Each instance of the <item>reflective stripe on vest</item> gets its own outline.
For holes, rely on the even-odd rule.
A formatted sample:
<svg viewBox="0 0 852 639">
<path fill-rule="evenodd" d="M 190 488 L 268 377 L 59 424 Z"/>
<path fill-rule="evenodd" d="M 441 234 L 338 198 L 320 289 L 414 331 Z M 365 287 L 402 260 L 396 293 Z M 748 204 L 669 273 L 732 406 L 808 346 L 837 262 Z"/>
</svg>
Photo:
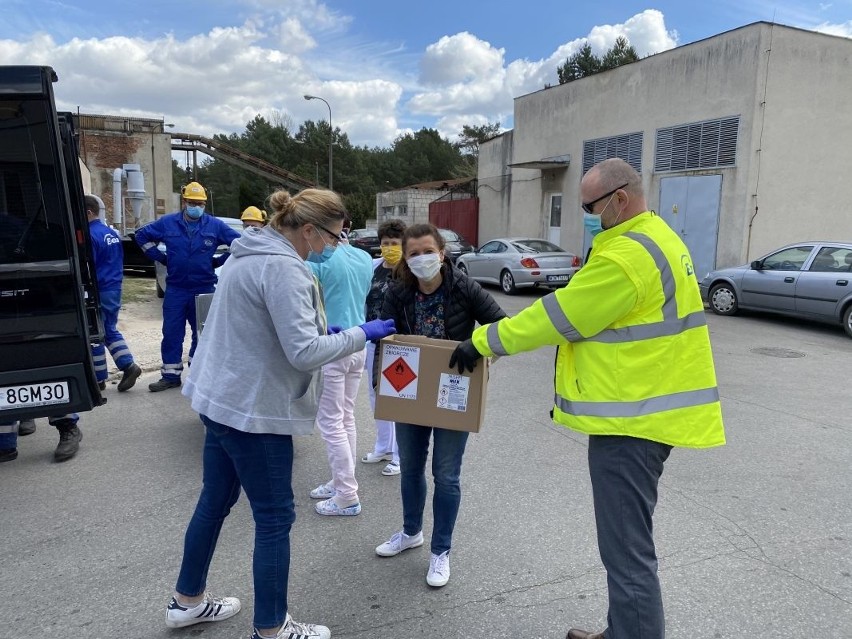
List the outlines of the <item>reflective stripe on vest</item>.
<svg viewBox="0 0 852 639">
<path fill-rule="evenodd" d="M 645 416 L 670 410 L 686 408 L 719 402 L 718 388 L 713 388 L 680 392 L 632 402 L 584 402 L 567 400 L 557 394 L 554 401 L 556 406 L 564 413 L 579 417 L 601 417 L 608 418 Z"/>
<path fill-rule="evenodd" d="M 597 334 L 585 339 L 570 322 L 554 295 L 546 296 L 542 301 L 548 316 L 555 329 L 569 342 L 577 342 L 583 340 L 602 343 L 626 343 L 676 335 L 687 330 L 706 325 L 706 317 L 703 310 L 694 312 L 678 319 L 674 277 L 667 259 L 655 242 L 645 235 L 630 232 L 623 235 L 635 241 L 648 251 L 659 271 L 664 300 L 662 308 L 663 321 L 604 330 Z M 489 334 L 489 345 L 494 351 L 492 339 Z"/>
<path fill-rule="evenodd" d="M 487 326 L 486 333 L 487 343 L 493 354 L 497 356 L 506 356 L 509 354 L 500 341 L 498 327 L 499 322 L 495 322 Z"/>
</svg>

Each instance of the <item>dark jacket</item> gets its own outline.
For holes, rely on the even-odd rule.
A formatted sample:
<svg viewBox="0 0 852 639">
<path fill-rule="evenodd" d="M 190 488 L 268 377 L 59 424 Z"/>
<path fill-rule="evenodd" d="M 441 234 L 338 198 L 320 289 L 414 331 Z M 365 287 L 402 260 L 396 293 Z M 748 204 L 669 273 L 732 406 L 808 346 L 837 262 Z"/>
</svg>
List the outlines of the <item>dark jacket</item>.
<svg viewBox="0 0 852 639">
<path fill-rule="evenodd" d="M 445 259 L 442 269 L 443 279 L 441 286 L 444 290 L 446 301 L 444 323 L 447 338 L 451 340 L 462 341 L 470 338 L 476 321 L 482 325 L 499 321 L 507 316 L 489 293 L 484 290 L 476 281 L 470 279 Z M 381 319 L 394 319 L 398 334 L 414 334 L 416 286 L 406 286 L 402 280 L 392 280 L 389 285 L 384 298 Z"/>
<path fill-rule="evenodd" d="M 446 299 L 444 323 L 447 339 L 461 341 L 471 338 L 476 321 L 483 325 L 499 321 L 507 316 L 490 294 L 475 281 L 469 278 L 446 259 L 442 268 L 443 280 L 441 286 L 444 290 Z M 398 334 L 408 335 L 414 334 L 416 285 L 408 286 L 401 280 L 395 279 L 390 282 L 385 294 L 380 319 L 394 319 Z M 373 379 L 373 387 L 377 384 L 380 359 L 378 351 L 374 360 Z"/>
</svg>

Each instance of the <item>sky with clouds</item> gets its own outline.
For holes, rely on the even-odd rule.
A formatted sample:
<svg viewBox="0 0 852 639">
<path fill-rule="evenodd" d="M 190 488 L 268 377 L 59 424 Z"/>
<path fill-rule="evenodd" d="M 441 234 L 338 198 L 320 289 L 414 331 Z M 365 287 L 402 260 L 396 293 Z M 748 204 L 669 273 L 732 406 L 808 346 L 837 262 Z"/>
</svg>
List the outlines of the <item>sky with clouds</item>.
<svg viewBox="0 0 852 639">
<path fill-rule="evenodd" d="M 463 125 L 500 121 L 505 129 L 512 126 L 513 98 L 557 83 L 556 67 L 587 42 L 597 54 L 609 48 L 618 36 L 626 36 L 642 57 L 763 19 L 852 38 L 852 0 L 813 2 L 754 0 L 717 0 L 713 3 L 612 1 L 606 2 L 540 0 L 532 3 L 434 0 L 418 4 L 392 0 L 183 0 L 147 0 L 143 2 L 92 0 L 74 5 L 58 0 L 0 0 L 0 64 L 43 64 L 55 67 L 61 81 L 54 87 L 61 110 L 163 118 L 178 131 L 202 134 L 241 132 L 254 115 L 286 114 L 296 126 L 306 120 L 326 120 L 329 111 L 321 101 L 304 101 L 303 94 L 321 95 L 331 105 L 333 122 L 357 145 L 387 146 L 401 133 L 428 126 L 453 139 Z"/>
</svg>

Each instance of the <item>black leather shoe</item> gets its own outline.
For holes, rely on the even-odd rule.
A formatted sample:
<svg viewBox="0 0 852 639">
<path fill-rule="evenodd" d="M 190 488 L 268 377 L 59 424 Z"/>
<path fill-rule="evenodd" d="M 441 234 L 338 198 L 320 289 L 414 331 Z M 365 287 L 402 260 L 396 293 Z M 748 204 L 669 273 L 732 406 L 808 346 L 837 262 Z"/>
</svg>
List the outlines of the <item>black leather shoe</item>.
<svg viewBox="0 0 852 639">
<path fill-rule="evenodd" d="M 16 448 L 11 449 L 0 449 L 0 463 L 15 460 L 18 456 L 18 452 Z"/>
<path fill-rule="evenodd" d="M 120 392 L 127 391 L 135 385 L 136 381 L 143 371 L 136 363 L 133 363 L 123 371 L 123 375 L 121 380 L 118 384 L 117 389 Z"/>
<path fill-rule="evenodd" d="M 98 386 L 101 391 L 107 390 L 106 389 L 106 381 L 100 381 L 102 382 L 98 382 Z"/>
<path fill-rule="evenodd" d="M 19 424 L 18 431 L 18 436 L 26 436 L 31 434 L 36 431 L 36 424 L 34 419 L 29 419 L 25 420 L 21 420 Z"/>
<path fill-rule="evenodd" d="M 582 630 L 572 628 L 568 632 L 565 639 L 604 639 L 604 632 L 594 633 Z"/>
<path fill-rule="evenodd" d="M 181 386 L 181 382 L 179 380 L 173 381 L 162 378 L 154 383 L 149 384 L 149 391 L 154 392 L 158 392 L 173 388 L 177 388 Z"/>
<path fill-rule="evenodd" d="M 82 439 L 82 433 L 76 425 L 70 428 L 59 431 L 60 439 L 59 443 L 54 453 L 54 459 L 59 462 L 67 460 L 75 456 L 79 449 L 79 444 Z"/>
</svg>

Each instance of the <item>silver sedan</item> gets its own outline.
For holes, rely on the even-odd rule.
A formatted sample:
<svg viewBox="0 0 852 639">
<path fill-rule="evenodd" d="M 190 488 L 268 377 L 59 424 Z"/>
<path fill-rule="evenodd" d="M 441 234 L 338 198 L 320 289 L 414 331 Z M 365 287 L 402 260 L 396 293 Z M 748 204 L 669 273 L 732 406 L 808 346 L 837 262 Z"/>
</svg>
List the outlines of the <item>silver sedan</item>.
<svg viewBox="0 0 852 639">
<path fill-rule="evenodd" d="M 498 284 L 506 294 L 513 294 L 517 288 L 536 286 L 549 286 L 554 287 L 566 285 L 583 264 L 580 258 L 543 239 L 531 238 L 499 238 L 488 242 L 474 252 L 461 255 L 456 262 L 457 267 L 477 282 Z"/>
<path fill-rule="evenodd" d="M 749 264 L 713 271 L 707 274 L 700 284 L 701 294 L 713 312 L 720 315 L 733 315 L 740 309 L 765 311 L 835 324 L 842 323 L 847 334 L 852 338 L 852 244 L 833 242 L 804 242 L 783 247 Z"/>
</svg>

